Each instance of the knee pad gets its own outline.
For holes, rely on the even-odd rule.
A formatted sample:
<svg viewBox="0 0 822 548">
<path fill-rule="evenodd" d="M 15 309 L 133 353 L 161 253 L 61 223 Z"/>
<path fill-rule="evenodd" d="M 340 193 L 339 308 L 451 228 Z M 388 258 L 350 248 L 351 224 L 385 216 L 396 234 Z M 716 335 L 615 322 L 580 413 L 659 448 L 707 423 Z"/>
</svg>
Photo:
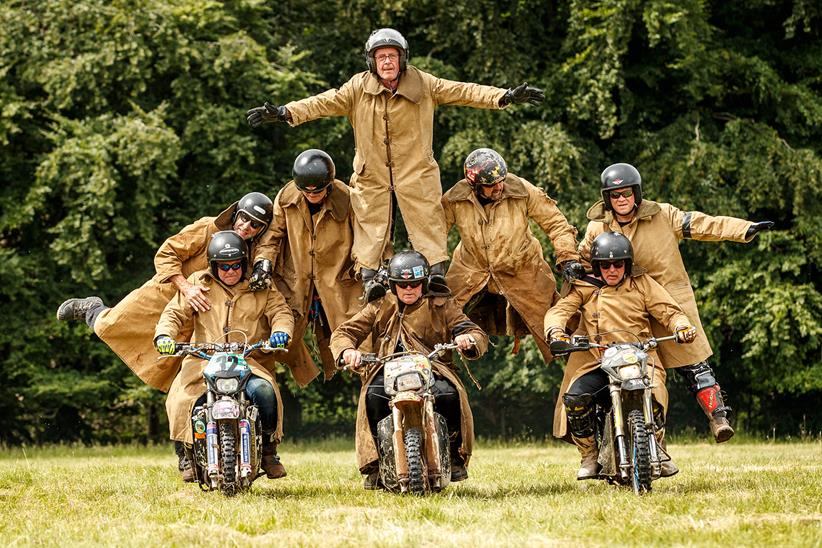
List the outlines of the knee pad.
<svg viewBox="0 0 822 548">
<path fill-rule="evenodd" d="M 563 397 L 563 402 L 568 420 L 570 430 L 573 435 L 580 438 L 587 438 L 594 434 L 593 394 L 578 394 L 566 393 Z"/>
<path fill-rule="evenodd" d="M 687 382 L 689 391 L 694 394 L 703 389 L 711 387 L 717 384 L 712 368 L 707 361 L 703 361 L 696 364 L 676 368 L 675 371 Z"/>
</svg>

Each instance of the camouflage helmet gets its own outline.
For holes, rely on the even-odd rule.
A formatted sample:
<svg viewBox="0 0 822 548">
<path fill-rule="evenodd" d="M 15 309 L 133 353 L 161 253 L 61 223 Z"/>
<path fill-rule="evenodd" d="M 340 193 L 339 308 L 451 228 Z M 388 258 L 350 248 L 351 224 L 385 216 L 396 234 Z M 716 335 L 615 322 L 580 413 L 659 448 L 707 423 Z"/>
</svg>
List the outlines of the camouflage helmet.
<svg viewBox="0 0 822 548">
<path fill-rule="evenodd" d="M 494 150 L 489 148 L 480 148 L 471 152 L 467 157 L 464 163 L 464 171 L 465 177 L 473 188 L 480 186 L 492 186 L 505 179 L 508 173 L 506 163 L 502 156 Z"/>
</svg>

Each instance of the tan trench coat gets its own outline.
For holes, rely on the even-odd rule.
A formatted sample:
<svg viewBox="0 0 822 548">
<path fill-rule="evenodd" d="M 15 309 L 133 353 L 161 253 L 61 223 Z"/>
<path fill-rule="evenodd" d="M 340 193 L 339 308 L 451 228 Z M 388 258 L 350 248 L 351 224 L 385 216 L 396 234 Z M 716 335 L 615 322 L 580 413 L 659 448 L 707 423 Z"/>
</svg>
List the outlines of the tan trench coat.
<svg viewBox="0 0 822 548">
<path fill-rule="evenodd" d="M 188 277 L 193 272 L 207 268 L 207 246 L 213 234 L 219 231 L 231 229 L 236 202 L 215 217 L 204 217 L 185 227 L 177 234 L 165 240 L 156 253 L 154 261 L 156 273 L 154 277 L 130 293 L 115 306 L 102 312 L 94 323 L 94 331 L 122 360 L 146 384 L 165 392 L 178 372 L 181 359 L 157 360 L 158 355 L 153 345 L 153 332 L 164 308 L 177 292 L 176 286 L 169 280 L 178 274 Z M 187 338 L 190 328 L 181 331 L 181 340 Z"/>
<path fill-rule="evenodd" d="M 346 349 L 356 348 L 369 339 L 378 356 L 384 356 L 394 352 L 398 338 L 402 340 L 404 347 L 427 353 L 431 352 L 435 344 L 451 341 L 454 337 L 453 329 L 464 321 L 469 323 L 460 334 L 471 334 L 476 340 L 476 352 L 470 355 L 462 354 L 466 359 L 477 359 L 487 350 L 488 336 L 477 326 L 469 321 L 451 299 L 440 297 L 425 297 L 413 305 L 407 306 L 401 318 L 398 312 L 398 299 L 390 292 L 386 297 L 368 304 L 363 310 L 335 330 L 331 338 L 331 350 L 336 362 Z M 378 460 L 378 453 L 371 434 L 366 412 L 365 399 L 368 385 L 380 370 L 374 369 L 365 374 L 358 402 L 356 433 L 356 449 L 359 469 L 364 470 L 371 463 Z M 460 398 L 462 443 L 460 453 L 467 464 L 470 458 L 474 441 L 473 418 L 465 389 L 452 363 L 433 362 L 434 371 L 452 383 L 457 389 Z"/>
<path fill-rule="evenodd" d="M 182 329 L 193 322 L 193 342 L 225 342 L 224 333 L 230 330 L 238 330 L 245 333 L 249 342 L 253 343 L 269 338 L 272 332 L 281 331 L 293 335 L 294 320 L 289 308 L 281 294 L 275 289 L 253 292 L 248 289 L 248 281 L 244 280 L 230 288 L 215 279 L 209 270 L 201 270 L 191 275 L 187 280 L 192 284 L 210 288 L 211 310 L 196 314 L 179 292 L 166 306 L 156 326 L 153 339 L 161 335 L 166 335 L 176 340 Z M 171 440 L 193 443 L 190 424 L 190 419 L 195 402 L 206 390 L 202 373 L 208 362 L 199 358 L 188 356 L 183 359 L 181 370 L 172 383 L 166 402 Z M 282 404 L 273 366 L 269 369 L 261 365 L 253 354 L 246 359 L 254 374 L 272 383 L 277 399 L 277 412 L 278 420 L 276 436 L 279 441 L 282 435 Z M 246 340 L 238 333 L 231 333 L 229 341 L 241 341 Z"/>
<path fill-rule="evenodd" d="M 554 201 L 541 190 L 527 181 L 512 174 L 508 174 L 501 200 L 482 206 L 466 179 L 461 180 L 443 196 L 442 202 L 448 229 L 456 224 L 461 240 L 454 252 L 446 278 L 455 302 L 461 308 L 484 290 L 504 296 L 507 301 L 505 330 L 497 328 L 493 319 L 468 311 L 470 318 L 490 334 L 519 336 L 525 334 L 521 321 L 533 336 L 546 361 L 551 361 L 550 351 L 542 336 L 544 315 L 558 297 L 553 272 L 545 260 L 540 242 L 534 236 L 529 225 L 529 219 L 535 221 L 550 238 L 555 250 L 557 263 L 579 258 L 576 248 L 576 229 L 570 225 Z"/>
<path fill-rule="evenodd" d="M 580 328 L 577 332 L 590 336 L 592 341 L 602 344 L 621 341 L 635 341 L 629 334 L 634 333 L 641 341 L 653 337 L 650 320 L 654 319 L 666 328 L 666 334 L 672 334 L 677 326 L 691 325 L 681 308 L 663 287 L 646 274 L 635 274 L 616 287 L 606 286 L 599 288 L 585 281 L 574 280 L 569 292 L 544 316 L 544 332 L 546 339 L 553 328 L 565 329 L 566 322 L 581 308 Z M 584 352 L 572 353 L 566 366 L 554 413 L 553 432 L 555 437 L 564 438 L 567 433 L 567 420 L 562 398 L 576 379 L 598 367 L 601 353 L 597 348 Z M 666 374 L 654 350 L 649 350 L 649 365 L 653 363 L 654 399 L 667 410 L 668 394 L 665 386 Z M 623 333 L 607 333 L 619 330 Z"/>
<path fill-rule="evenodd" d="M 384 256 L 390 256 L 391 192 L 393 188 L 413 247 L 434 264 L 448 259 L 443 216 L 440 204 L 442 192 L 439 167 L 435 160 L 432 146 L 434 110 L 440 105 L 458 105 L 499 110 L 499 101 L 505 93 L 506 89 L 441 79 L 409 65 L 407 71 L 402 74 L 396 94 L 381 85 L 375 75 L 367 71 L 355 75 L 339 89 L 332 89 L 318 95 L 286 104 L 294 126 L 323 117 L 346 115 L 354 131 L 356 151 L 351 180 L 351 201 L 354 214 L 354 243 L 353 256 L 358 268 L 365 267 L 377 270 Z"/>
<path fill-rule="evenodd" d="M 356 280 L 351 251 L 353 241 L 352 218 L 350 210 L 349 189 L 343 182 L 335 179 L 330 193 L 322 205 L 322 209 L 313 218 L 302 194 L 293 182 L 289 182 L 274 199 L 274 220 L 259 245 L 259 251 L 277 257 L 274 282 L 290 306 L 296 322 L 295 333 L 286 355 L 279 354 L 276 359 L 305 374 L 297 381 L 302 387 L 318 375 L 319 371 L 303 341 L 303 337 L 309 322 L 309 311 L 315 292 L 319 295 L 328 324 L 325 329 L 318 326 L 314 329 L 321 355 L 326 379 L 331 379 L 336 369 L 328 347 L 329 341 L 325 333 L 326 328 L 329 334 L 339 325 L 352 317 L 362 308 L 361 285 Z"/>
<path fill-rule="evenodd" d="M 667 203 L 659 203 L 643 199 L 633 220 L 625 226 L 620 226 L 610 211 L 606 211 L 602 201 L 596 202 L 588 211 L 589 223 L 584 237 L 579 246 L 580 254 L 586 261 L 590 259 L 590 250 L 593 239 L 606 230 L 623 233 L 632 243 L 635 263 L 641 266 L 652 278 L 663 286 L 682 308 L 697 330 L 697 339 L 690 345 L 681 345 L 671 342 L 662 343 L 658 349 L 664 368 L 675 368 L 698 363 L 710 357 L 713 353 L 702 326 L 693 289 L 679 250 L 679 241 L 685 239 L 746 242 L 745 235 L 752 222 L 725 216 L 711 216 L 695 211 L 684 212 Z M 671 333 L 657 322 L 652 322 L 653 334 L 661 337 Z"/>
</svg>

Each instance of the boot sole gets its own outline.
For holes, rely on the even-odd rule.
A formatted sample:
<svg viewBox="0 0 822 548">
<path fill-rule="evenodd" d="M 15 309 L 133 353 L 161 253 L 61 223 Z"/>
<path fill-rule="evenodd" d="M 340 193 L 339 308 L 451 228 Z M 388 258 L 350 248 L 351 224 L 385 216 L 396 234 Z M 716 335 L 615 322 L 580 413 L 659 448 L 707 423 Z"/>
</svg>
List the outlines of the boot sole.
<svg viewBox="0 0 822 548">
<path fill-rule="evenodd" d="M 732 428 L 728 427 L 719 430 L 715 435 L 715 439 L 716 443 L 723 443 L 729 440 L 733 437 L 735 432 Z"/>
</svg>

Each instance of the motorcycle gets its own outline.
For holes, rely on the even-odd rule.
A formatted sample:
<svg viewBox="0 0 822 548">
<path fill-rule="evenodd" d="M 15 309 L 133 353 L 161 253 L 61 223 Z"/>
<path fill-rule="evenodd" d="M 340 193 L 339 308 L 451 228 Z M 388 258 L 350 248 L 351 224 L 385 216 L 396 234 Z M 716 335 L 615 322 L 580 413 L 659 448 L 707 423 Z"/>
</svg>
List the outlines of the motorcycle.
<svg viewBox="0 0 822 548">
<path fill-rule="evenodd" d="M 436 344 L 434 350 L 428 355 L 417 352 L 400 352 L 381 357 L 371 354 L 363 354 L 362 364 L 370 366 L 383 367 L 384 388 L 389 400 L 390 414 L 378 422 L 376 435 L 378 444 L 380 480 L 387 491 L 420 495 L 440 491 L 449 485 L 451 478 L 451 460 L 448 429 L 445 418 L 434 410 L 435 397 L 432 390 L 436 379 L 431 365 L 431 360 L 447 351 L 458 348 L 454 343 Z"/>
<path fill-rule="evenodd" d="M 598 462 L 600 466 L 599 478 L 611 484 L 630 485 L 637 494 L 651 491 L 653 481 L 660 477 L 662 463 L 672 459 L 656 441 L 652 393 L 654 385 L 653 367 L 649 367 L 647 350 L 656 348 L 661 341 L 677 340 L 674 335 L 634 342 L 620 342 L 603 345 L 591 342 L 588 337 L 574 336 L 571 342 L 551 341 L 550 348 L 555 356 L 596 348 L 603 349 L 599 367 L 608 375 L 611 404 L 608 410 L 597 404 L 595 409 L 596 439 L 599 450 Z"/>
<path fill-rule="evenodd" d="M 248 490 L 260 472 L 262 449 L 262 431 L 258 409 L 246 396 L 245 387 L 253 373 L 245 358 L 255 350 L 271 351 L 284 349 L 272 348 L 266 340 L 253 344 L 232 342 L 228 343 L 177 343 L 174 356 L 190 355 L 209 361 L 203 371 L 203 377 L 207 388 L 205 404 L 194 408 L 191 421 L 194 442 L 192 448 L 186 448 L 187 457 L 191 463 L 201 489 L 205 491 L 218 490 L 228 497 Z"/>
</svg>

